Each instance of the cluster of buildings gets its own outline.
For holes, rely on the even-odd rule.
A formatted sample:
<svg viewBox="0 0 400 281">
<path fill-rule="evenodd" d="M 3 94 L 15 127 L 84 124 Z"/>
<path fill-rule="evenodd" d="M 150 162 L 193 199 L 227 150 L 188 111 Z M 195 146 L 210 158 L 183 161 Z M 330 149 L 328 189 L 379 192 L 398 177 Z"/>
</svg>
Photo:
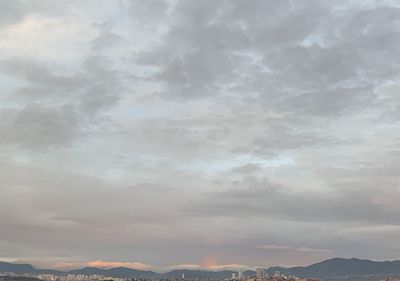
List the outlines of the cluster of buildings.
<svg viewBox="0 0 400 281">
<path fill-rule="evenodd" d="M 65 276 L 56 276 L 54 275 L 45 274 L 36 276 L 38 278 L 44 281 L 126 281 L 126 279 L 112 277 L 100 275 L 86 275 L 78 274 L 80 275 L 69 274 Z"/>
<path fill-rule="evenodd" d="M 165 279 L 155 278 L 151 279 L 151 278 L 128 279 L 118 278 L 100 275 L 78 275 L 71 274 L 59 276 L 58 275 L 48 274 L 31 275 L 27 274 L 23 275 L 18 275 L 11 273 L 0 273 L 0 281 L 40 281 L 38 280 L 46 281 L 184 281 L 186 277 L 182 274 L 182 278 L 171 278 Z M 232 274 L 231 278 L 223 279 L 210 279 L 207 281 L 276 281 L 319 281 L 316 279 L 300 279 L 293 276 L 286 276 L 277 271 L 271 276 L 269 276 L 265 268 L 256 268 L 256 276 L 247 276 L 241 271 L 236 272 Z M 400 279 L 395 280 L 381 280 L 384 281 L 400 281 Z M 24 277 L 27 278 L 22 280 L 17 277 Z M 201 281 L 198 279 L 192 279 L 196 281 Z M 15 279 L 13 277 L 14 275 Z"/>
<path fill-rule="evenodd" d="M 236 281 L 241 281 L 239 280 L 248 281 L 318 281 L 318 279 L 301 279 L 291 275 L 287 276 L 278 271 L 275 271 L 273 275 L 269 276 L 266 269 L 264 268 L 256 268 L 256 276 L 252 276 L 248 277 L 243 274 L 243 272 L 239 271 L 236 273 L 232 273 L 232 275 L 231 280 Z"/>
<path fill-rule="evenodd" d="M 257 268 L 256 271 L 256 279 L 260 279 L 267 278 L 268 276 L 268 275 L 265 268 Z M 239 280 L 248 279 L 243 273 L 242 271 L 238 271 L 237 273 L 232 273 L 231 280 Z"/>
<path fill-rule="evenodd" d="M 14 273 L 10 273 L 9 272 L 5 273 L 0 273 L 0 281 L 5 280 L 10 280 L 12 281 L 14 279 L 11 277 L 22 277 L 39 279 L 45 281 L 129 281 L 126 279 L 118 278 L 100 275 L 79 275 L 69 274 L 64 276 L 60 276 L 51 274 L 43 274 L 33 275 L 27 274 L 19 275 Z"/>
</svg>

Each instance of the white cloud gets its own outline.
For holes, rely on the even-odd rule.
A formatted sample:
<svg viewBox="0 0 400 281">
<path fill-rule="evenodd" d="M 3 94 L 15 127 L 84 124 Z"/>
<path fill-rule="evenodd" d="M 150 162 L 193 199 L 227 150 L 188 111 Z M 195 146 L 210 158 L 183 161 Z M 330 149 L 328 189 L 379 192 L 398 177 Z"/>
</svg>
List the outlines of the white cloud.
<svg viewBox="0 0 400 281">
<path fill-rule="evenodd" d="M 266 244 L 268 245 L 263 245 L 255 246 L 256 249 L 268 250 L 273 251 L 290 251 L 310 253 L 333 253 L 333 251 L 332 250 L 324 249 L 319 249 L 311 248 L 303 246 L 299 247 L 295 247 L 284 245 L 270 245 Z"/>
</svg>

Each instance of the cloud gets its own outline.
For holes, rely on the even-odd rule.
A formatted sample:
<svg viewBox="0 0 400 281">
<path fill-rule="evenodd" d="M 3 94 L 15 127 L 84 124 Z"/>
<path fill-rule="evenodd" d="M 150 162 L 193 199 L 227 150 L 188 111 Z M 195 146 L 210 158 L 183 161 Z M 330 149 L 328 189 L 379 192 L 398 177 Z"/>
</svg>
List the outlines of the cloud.
<svg viewBox="0 0 400 281">
<path fill-rule="evenodd" d="M 37 104 L 32 104 L 20 109 L 12 109 L 0 111 L 0 115 L 2 120 L 0 124 L 0 133 L 4 136 L 0 142 L 4 144 L 13 145 L 18 145 L 24 148 L 40 149 L 48 146 L 70 144 L 80 132 L 78 117 L 76 113 L 73 109 L 67 106 L 50 108 L 43 107 Z"/>
<path fill-rule="evenodd" d="M 185 269 L 190 269 L 194 270 L 202 268 L 201 267 L 201 265 L 197 264 L 180 264 L 178 265 L 169 266 L 168 269 L 168 270 Z"/>
<path fill-rule="evenodd" d="M 251 266 L 239 264 L 202 264 L 204 265 L 198 264 L 183 264 L 179 265 L 175 265 L 166 267 L 167 270 L 185 269 L 196 270 L 200 270 L 198 269 L 205 270 L 213 271 L 234 270 L 248 270 L 252 268 Z"/>
<path fill-rule="evenodd" d="M 193 268 L 211 266 L 216 270 L 243 265 L 308 264 L 333 255 L 389 259 L 398 257 L 399 194 L 398 179 L 400 165 L 398 128 L 400 101 L 398 93 L 399 77 L 399 7 L 388 1 L 334 1 L 218 1 L 107 1 L 1 1 L 0 6 L 0 83 L 0 205 L 8 212 L 1 212 L 0 250 L 5 258 L 31 259 L 35 264 L 71 267 L 93 261 L 103 265 L 138 261 L 138 266 L 156 265 L 157 269 L 186 265 Z"/>
<path fill-rule="evenodd" d="M 211 265 L 207 267 L 207 269 L 216 271 L 229 270 L 247 270 L 252 267 L 247 265 L 235 264 L 227 264 L 223 265 Z"/>
<path fill-rule="evenodd" d="M 134 269 L 145 270 L 151 268 L 151 265 L 145 264 L 138 262 L 123 262 L 107 261 L 97 260 L 95 261 L 91 261 L 86 263 L 87 266 L 91 267 L 106 268 L 106 269 L 116 267 L 125 267 Z"/>
<path fill-rule="evenodd" d="M 308 191 L 300 192 L 295 189 L 275 183 L 271 183 L 268 179 L 249 176 L 232 184 L 224 190 L 217 192 L 209 192 L 198 198 L 197 204 L 193 204 L 184 207 L 195 215 L 209 217 L 241 217 L 245 218 L 255 216 L 284 219 L 289 221 L 293 220 L 314 221 L 320 222 L 327 221 L 335 222 L 340 221 L 360 221 L 382 223 L 396 223 L 399 212 L 398 208 L 390 208 L 396 203 L 382 202 L 379 198 L 388 198 L 381 194 L 387 192 L 396 194 L 400 191 L 390 183 L 386 183 L 384 190 L 377 191 L 378 182 L 373 182 L 369 179 L 359 179 L 350 184 L 345 182 L 347 177 L 354 177 L 354 174 L 345 175 L 341 174 L 341 179 L 331 191 L 313 191 L 311 195 Z"/>
<path fill-rule="evenodd" d="M 284 245 L 258 245 L 260 246 L 255 246 L 256 249 L 268 250 L 273 251 L 293 251 L 297 252 L 316 253 L 333 253 L 333 251 L 326 249 L 316 249 L 303 246 L 299 247 L 295 247 Z"/>
<path fill-rule="evenodd" d="M 119 97 L 117 91 L 122 89 L 114 72 L 108 69 L 107 60 L 100 56 L 88 57 L 82 64 L 84 71 L 71 75 L 60 75 L 55 73 L 46 63 L 34 60 L 16 58 L 0 61 L 0 70 L 6 75 L 17 78 L 24 82 L 14 88 L 9 94 L 5 107 L 0 109 L 0 113 L 3 117 L 0 123 L 0 127 L 6 137 L 3 142 L 7 143 L 20 144 L 24 147 L 38 149 L 56 145 L 62 145 L 72 143 L 89 129 L 94 127 L 104 112 L 117 104 Z"/>
</svg>

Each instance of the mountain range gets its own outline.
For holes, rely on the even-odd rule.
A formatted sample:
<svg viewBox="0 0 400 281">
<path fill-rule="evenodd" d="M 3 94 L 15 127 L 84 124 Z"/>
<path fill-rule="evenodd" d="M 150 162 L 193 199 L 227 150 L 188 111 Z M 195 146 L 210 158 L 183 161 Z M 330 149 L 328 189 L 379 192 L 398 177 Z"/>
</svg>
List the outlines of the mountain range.
<svg viewBox="0 0 400 281">
<path fill-rule="evenodd" d="M 269 275 L 273 275 L 276 271 L 288 275 L 293 275 L 304 278 L 311 277 L 327 280 L 372 280 L 379 276 L 400 275 L 400 261 L 377 261 L 365 260 L 353 258 L 349 259 L 341 258 L 334 258 L 307 266 L 286 268 L 282 267 L 270 267 L 267 271 Z M 227 270 L 221 271 L 192 270 L 186 269 L 175 270 L 165 273 L 159 273 L 152 271 L 147 271 L 121 267 L 106 269 L 91 267 L 87 267 L 66 272 L 62 271 L 42 269 L 38 269 L 29 264 L 16 264 L 4 262 L 0 262 L 0 272 L 12 272 L 18 274 L 29 274 L 33 275 L 42 274 L 53 274 L 58 275 L 77 274 L 90 275 L 94 274 L 120 278 L 179 278 L 184 274 L 187 279 L 197 278 L 200 279 L 219 279 L 230 278 L 234 271 Z M 255 271 L 248 271 L 244 272 L 245 276 L 255 276 Z"/>
<path fill-rule="evenodd" d="M 356 279 L 360 279 L 360 277 L 365 277 L 364 280 L 374 279 L 374 276 L 400 275 L 400 261 L 374 261 L 362 259 L 350 258 L 352 259 L 336 258 L 331 259 L 303 267 L 294 267 L 288 268 L 276 267 L 272 267 L 267 270 L 268 274 L 273 274 L 276 270 L 288 275 L 292 275 L 305 278 L 306 277 L 313 277 L 327 280 L 336 279 L 348 279 L 352 280 Z"/>
</svg>

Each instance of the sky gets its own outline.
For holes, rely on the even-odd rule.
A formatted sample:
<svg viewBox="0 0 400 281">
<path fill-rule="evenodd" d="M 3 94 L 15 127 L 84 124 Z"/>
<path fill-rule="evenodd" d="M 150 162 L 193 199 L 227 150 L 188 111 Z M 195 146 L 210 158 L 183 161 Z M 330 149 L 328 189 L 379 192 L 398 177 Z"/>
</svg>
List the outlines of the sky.
<svg viewBox="0 0 400 281">
<path fill-rule="evenodd" d="M 0 0 L 0 260 L 31 263 L 40 268 L 70 269 L 85 266 L 111 267 L 118 266 L 165 271 L 176 268 L 239 269 L 277 265 L 305 265 L 334 257 L 353 257 L 379 260 L 400 259 L 400 5 L 399 1 L 252 0 L 112 0 Z"/>
</svg>

